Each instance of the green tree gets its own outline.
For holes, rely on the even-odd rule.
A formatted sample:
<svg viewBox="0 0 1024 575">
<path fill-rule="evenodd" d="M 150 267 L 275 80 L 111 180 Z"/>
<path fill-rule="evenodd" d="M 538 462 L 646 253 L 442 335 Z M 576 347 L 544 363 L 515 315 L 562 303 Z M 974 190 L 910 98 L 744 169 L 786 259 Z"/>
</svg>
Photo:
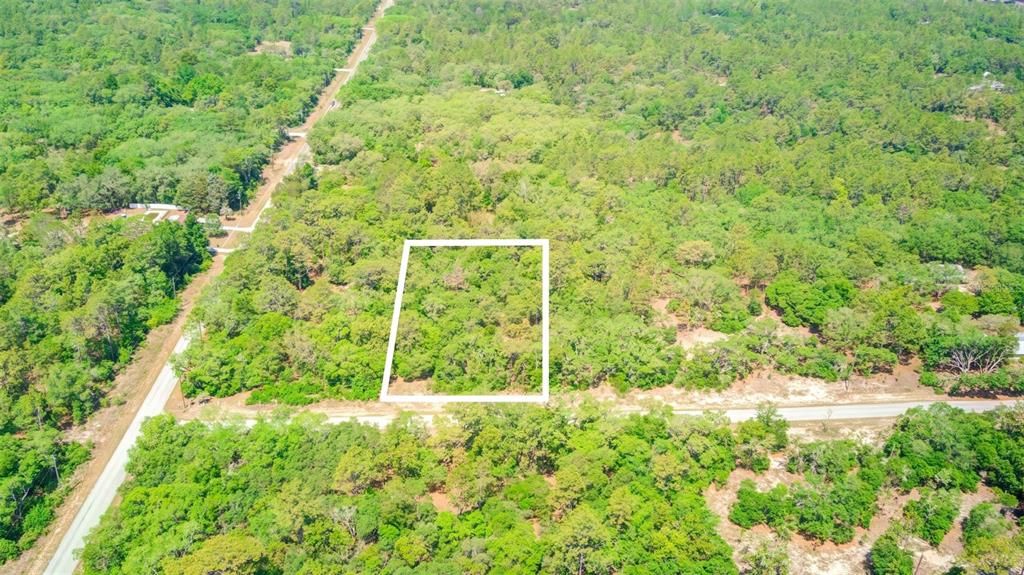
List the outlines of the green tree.
<svg viewBox="0 0 1024 575">
<path fill-rule="evenodd" d="M 213 536 L 200 544 L 196 550 L 179 558 L 165 560 L 162 566 L 165 573 L 169 575 L 208 575 L 212 573 L 221 573 L 225 575 L 259 575 L 268 572 L 268 558 L 263 545 L 258 539 L 240 532 L 231 532 L 226 534 Z"/>
<path fill-rule="evenodd" d="M 912 575 L 914 566 L 912 555 L 900 547 L 894 536 L 887 534 L 878 539 L 872 547 L 869 556 L 869 564 L 872 575 Z"/>
<path fill-rule="evenodd" d="M 909 520 L 911 531 L 932 545 L 937 546 L 952 526 L 959 511 L 959 499 L 953 493 L 927 489 L 923 489 L 919 500 L 909 502 L 905 509 L 905 514 Z"/>
<path fill-rule="evenodd" d="M 598 514 L 588 506 L 582 506 L 570 512 L 553 537 L 552 548 L 544 561 L 544 570 L 552 573 L 569 575 L 611 573 L 613 564 L 606 550 L 610 541 L 610 536 Z"/>
<path fill-rule="evenodd" d="M 756 549 L 745 558 L 748 567 L 742 572 L 751 575 L 788 575 L 790 571 L 790 559 L 785 546 L 765 541 L 760 543 Z"/>
</svg>

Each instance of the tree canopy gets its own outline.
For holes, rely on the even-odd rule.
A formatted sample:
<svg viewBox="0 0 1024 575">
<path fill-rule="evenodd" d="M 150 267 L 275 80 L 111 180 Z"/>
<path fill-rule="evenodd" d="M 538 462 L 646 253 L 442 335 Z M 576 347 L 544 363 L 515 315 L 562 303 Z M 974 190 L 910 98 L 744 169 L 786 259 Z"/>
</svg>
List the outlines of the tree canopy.
<svg viewBox="0 0 1024 575">
<path fill-rule="evenodd" d="M 236 569 L 237 573 L 553 573 L 566 575 L 584 573 L 737 573 L 729 547 L 715 532 L 715 519 L 700 494 L 712 481 L 723 482 L 733 467 L 733 433 L 713 416 L 678 419 L 655 413 L 618 418 L 591 406 L 575 417 L 563 409 L 524 407 L 459 407 L 428 429 L 418 420 L 402 416 L 383 430 L 354 423 L 327 425 L 308 413 L 290 422 L 267 420 L 249 429 L 196 422 L 181 425 L 166 415 L 149 421 L 128 467 L 132 477 L 122 488 L 123 500 L 89 537 L 83 555 L 84 573 L 204 573 L 212 567 Z"/>
<path fill-rule="evenodd" d="M 255 235 L 249 254 L 232 258 L 228 272 L 197 313 L 208 335 L 182 362 L 190 392 L 223 395 L 256 388 L 254 399 L 302 403 L 324 397 L 370 398 L 376 395 L 403 238 L 543 237 L 552 240 L 552 388 L 586 388 L 607 383 L 621 390 L 675 385 L 720 389 L 760 367 L 833 381 L 888 371 L 921 355 L 927 366 L 926 382 L 960 394 L 1024 389 L 1024 375 L 1006 364 L 1004 321 L 1018 326 L 1024 313 L 1024 249 L 1021 124 L 1023 50 L 1010 31 L 1023 22 L 1021 12 L 986 3 L 894 5 L 883 0 L 837 6 L 797 0 L 777 5 L 656 3 L 639 10 L 625 2 L 450 3 L 418 0 L 400 3 L 378 21 L 379 43 L 310 138 L 318 170 L 294 179 L 278 196 L 272 223 Z M 687 353 L 677 344 L 675 331 L 700 327 L 732 334 L 729 340 Z M 293 286 L 298 305 L 272 318 L 260 316 L 259 292 Z M 964 345 L 994 352 L 988 361 L 962 363 Z M 808 327 L 812 335 L 770 325 L 773 314 L 788 327 Z M 259 357 L 261 368 L 238 364 L 237 357 Z M 507 369 L 489 380 L 515 381 Z"/>
<path fill-rule="evenodd" d="M 80 423 L 100 407 L 117 373 L 129 360 L 150 329 L 169 321 L 178 313 L 177 291 L 208 263 L 207 240 L 200 225 L 192 218 L 184 225 L 168 222 L 153 224 L 140 220 L 100 221 L 83 229 L 41 214 L 29 221 L 19 233 L 0 241 L 0 268 L 6 270 L 0 283 L 0 500 L 0 563 L 23 551 L 46 529 L 72 470 L 88 456 L 85 446 L 66 440 L 59 431 Z"/>
<path fill-rule="evenodd" d="M 15 211 L 54 206 L 74 210 L 112 210 L 133 202 L 173 202 L 204 212 L 217 212 L 223 205 L 236 209 L 245 203 L 273 149 L 283 140 L 282 127 L 299 124 L 315 103 L 317 94 L 347 55 L 376 4 L 371 0 L 293 2 L 273 0 L 190 3 L 149 0 L 104 0 L 79 4 L 73 9 L 58 1 L 6 0 L 0 3 L 0 188 L 0 207 Z M 284 45 L 283 51 L 256 49 Z"/>
<path fill-rule="evenodd" d="M 216 568 L 242 573 L 506 573 L 603 574 L 738 573 L 730 546 L 721 538 L 703 494 L 714 483 L 720 490 L 736 467 L 746 461 L 742 444 L 755 435 L 770 442 L 787 433 L 768 407 L 753 422 L 765 428 L 761 433 L 731 425 L 719 415 L 675 416 L 660 406 L 645 414 L 620 415 L 590 401 L 573 408 L 503 405 L 451 407 L 428 424 L 409 413 L 399 416 L 383 429 L 353 422 L 327 425 L 319 414 L 281 412 L 250 427 L 195 421 L 183 424 L 166 415 L 150 420 L 132 453 L 121 504 L 109 512 L 88 539 L 82 556 L 85 574 L 200 573 Z M 728 519 L 746 528 L 762 522 L 785 534 L 794 529 L 811 539 L 847 542 L 874 517 L 880 487 L 902 486 L 901 468 L 930 471 L 923 461 L 894 451 L 909 433 L 923 441 L 938 426 L 954 426 L 963 436 L 965 428 L 990 426 L 992 434 L 975 439 L 969 452 L 939 437 L 931 458 L 955 458 L 977 473 L 985 453 L 1024 449 L 1020 408 L 976 415 L 942 405 L 901 416 L 883 450 L 848 440 L 810 442 L 790 448 L 789 471 L 803 473 L 806 480 L 760 492 L 751 480 L 743 481 Z M 986 567 L 1020 559 L 1021 531 L 1002 505 L 984 504 L 972 510 L 964 524 L 965 553 L 957 562 L 977 573 L 998 573 Z M 962 487 L 930 487 L 943 482 L 941 475 L 929 480 L 920 500 L 904 507 L 912 530 L 933 545 L 947 532 L 960 507 L 950 503 Z M 908 574 L 912 559 L 893 528 L 875 541 L 866 559 L 872 573 Z M 758 574 L 787 572 L 785 553 L 764 546 L 743 561 Z M 1011 498 L 1024 495 L 984 468 L 987 483 Z M 769 449 L 784 449 L 785 439 Z"/>
</svg>

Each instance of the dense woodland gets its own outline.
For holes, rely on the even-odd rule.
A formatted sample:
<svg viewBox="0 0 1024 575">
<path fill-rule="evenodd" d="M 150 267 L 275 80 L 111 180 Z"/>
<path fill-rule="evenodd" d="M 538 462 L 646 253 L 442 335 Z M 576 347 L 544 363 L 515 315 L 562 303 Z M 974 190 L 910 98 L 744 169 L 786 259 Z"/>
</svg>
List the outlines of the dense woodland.
<svg viewBox="0 0 1024 575">
<path fill-rule="evenodd" d="M 81 422 L 100 406 L 118 370 L 126 364 L 149 330 L 170 320 L 178 313 L 176 294 L 209 260 L 206 237 L 201 226 L 192 218 L 184 225 L 167 222 L 154 225 L 141 220 L 114 220 L 81 227 L 40 214 L 29 220 L 15 237 L 0 239 L 0 431 L 0 563 L 28 547 L 48 526 L 55 505 L 72 470 L 88 456 L 85 446 L 62 439 L 61 430 Z"/>
<path fill-rule="evenodd" d="M 441 237 L 546 237 L 552 240 L 552 383 L 556 390 L 610 384 L 621 390 L 668 385 L 720 389 L 760 367 L 833 381 L 893 370 L 895 364 L 921 358 L 924 384 L 960 394 L 1024 391 L 1024 372 L 1007 361 L 1024 312 L 1024 107 L 1024 48 L 1019 43 L 1024 11 L 983 3 L 751 3 L 627 2 L 445 3 L 418 0 L 400 3 L 379 22 L 380 41 L 358 76 L 341 91 L 342 108 L 329 114 L 311 136 L 318 168 L 292 180 L 247 251 L 228 260 L 228 271 L 197 311 L 207 337 L 181 360 L 189 393 L 223 395 L 255 387 L 254 400 L 308 401 L 320 397 L 373 398 L 383 362 L 402 239 Z M 684 355 L 671 324 L 734 334 L 727 340 Z M 300 303 L 272 322 L 264 316 L 271 288 Z M 448 363 L 466 365 L 472 348 L 450 349 Z M 662 301 L 671 319 L 655 310 Z"/>
<path fill-rule="evenodd" d="M 250 389 L 252 402 L 306 403 L 324 398 L 374 399 L 378 394 L 404 238 L 548 237 L 551 241 L 551 381 L 554 389 L 683 387 L 720 390 L 761 368 L 836 382 L 920 362 L 922 383 L 956 395 L 1024 392 L 1024 367 L 1009 358 L 1024 310 L 1024 11 L 997 3 L 785 0 L 779 2 L 402 0 L 377 23 L 381 40 L 310 140 L 315 160 L 275 190 L 273 208 L 203 296 L 190 319 L 199 337 L 175 362 L 187 396 L 226 396 Z M 919 490 L 920 496 L 866 559 L 876 573 L 909 573 L 908 537 L 934 544 L 950 531 L 961 496 L 983 481 L 1002 497 L 967 517 L 963 568 L 969 573 L 1007 572 L 1020 557 L 1020 526 L 1005 512 L 1023 497 L 1024 441 L 1019 411 L 972 416 L 942 406 L 904 416 L 880 450 L 845 441 L 788 446 L 785 424 L 768 412 L 734 429 L 715 416 L 677 420 L 661 413 L 620 418 L 586 405 L 577 412 L 532 408 L 456 410 L 432 432 L 406 418 L 383 431 L 354 424 L 327 426 L 314 418 L 260 423 L 252 429 L 155 419 L 134 452 L 123 500 L 91 539 L 83 557 L 87 573 L 204 573 L 212 566 L 248 573 L 733 573 L 739 570 L 701 494 L 739 465 L 763 472 L 771 454 L 787 448 L 788 467 L 806 480 L 764 493 L 746 483 L 730 516 L 735 523 L 832 542 L 850 541 L 874 514 L 880 489 Z M 68 477 L 88 452 L 61 434 L 93 412 L 148 331 L 176 315 L 175 293 L 209 261 L 200 225 L 76 218 L 136 201 L 172 201 L 204 214 L 242 207 L 286 126 L 298 123 L 357 38 L 374 2 L 93 0 L 80 2 L 0 0 L 0 205 L 16 224 L 0 241 L 0 562 L 16 555 L 45 530 Z M 458 263 L 450 251 L 415 265 L 395 374 L 455 392 L 530 390 L 536 380 L 536 259 L 508 253 Z M 726 340 L 685 352 L 676 332 L 700 327 L 728 334 Z M 773 563 L 770 550 L 749 564 Z"/>
<path fill-rule="evenodd" d="M 541 247 L 487 247 L 437 248 L 415 247 L 411 249 L 396 343 L 393 373 L 407 381 L 429 381 L 426 390 L 443 393 L 484 393 L 501 389 L 521 393 L 540 392 L 542 378 L 541 349 L 542 333 Z M 448 358 L 461 355 L 466 358 L 462 363 L 450 362 Z M 393 390 L 396 394 L 403 391 L 396 386 Z"/>
<path fill-rule="evenodd" d="M 343 62 L 376 4 L 370 0 L 346 2 L 165 2 L 145 0 L 79 2 L 0 0 L 0 205 L 6 227 L 0 235 L 0 564 L 24 550 L 45 530 L 76 466 L 88 457 L 88 446 L 66 440 L 63 434 L 103 405 L 112 382 L 151 328 L 170 321 L 178 312 L 177 293 L 209 260 L 204 228 L 191 218 L 184 224 L 80 218 L 81 213 L 111 210 L 132 201 L 176 202 L 196 212 L 215 212 L 244 205 L 273 149 L 283 140 L 281 128 L 300 123 L 339 62 Z"/>
<path fill-rule="evenodd" d="M 675 422 L 659 415 L 614 419 L 595 409 L 573 416 L 557 409 L 461 409 L 432 435 L 417 420 L 401 419 L 383 431 L 354 423 L 329 426 L 306 416 L 296 423 L 266 422 L 247 430 L 194 423 L 181 425 L 166 417 L 149 422 L 145 439 L 135 450 L 124 501 L 93 534 L 83 554 L 86 573 L 194 573 L 225 564 L 227 558 L 240 573 L 578 573 L 581 565 L 586 573 L 622 572 L 655 573 L 670 563 L 678 573 L 735 574 L 730 548 L 714 532 L 714 520 L 700 494 L 712 480 L 723 481 L 732 468 L 732 433 L 711 417 Z"/>
<path fill-rule="evenodd" d="M 716 532 L 717 517 L 709 511 L 702 494 L 711 483 L 724 483 L 736 466 L 757 467 L 763 455 L 787 448 L 787 425 L 768 408 L 733 430 L 718 416 L 678 418 L 656 411 L 645 415 L 615 416 L 590 403 L 572 413 L 554 407 L 470 407 L 454 409 L 430 431 L 418 420 L 403 416 L 383 430 L 354 423 L 327 425 L 308 413 L 289 423 L 279 418 L 244 427 L 175 422 L 170 416 L 151 420 L 133 454 L 121 505 L 110 511 L 88 541 L 83 555 L 85 574 L 206 573 L 215 568 L 234 573 L 364 574 L 539 573 L 562 575 L 629 573 L 633 575 L 683 573 L 718 575 L 740 572 L 729 547 Z M 742 489 L 731 519 L 742 525 L 769 523 L 776 529 L 795 529 L 813 538 L 845 541 L 874 515 L 880 486 L 901 490 L 927 486 L 946 493 L 974 489 L 982 475 L 1006 500 L 976 506 L 964 524 L 964 573 L 1009 573 L 988 567 L 1024 559 L 1024 535 L 1009 512 L 1024 492 L 1024 419 L 1020 410 L 973 416 L 941 404 L 929 410 L 915 410 L 899 420 L 881 451 L 843 440 L 791 446 L 790 467 L 806 474 L 807 483 L 764 495 Z M 930 542 L 950 528 L 946 515 L 929 513 L 923 506 L 943 507 L 927 495 L 906 508 L 908 528 Z M 898 564 L 907 552 L 900 545 L 908 535 L 891 531 L 871 550 L 875 573 L 911 573 L 879 570 L 889 556 Z M 761 575 L 788 573 L 788 560 L 742 555 L 743 572 Z"/>
<path fill-rule="evenodd" d="M 207 213 L 244 205 L 273 149 L 283 140 L 282 128 L 298 124 L 315 103 L 317 94 L 344 61 L 376 3 L 370 0 L 292 2 L 283 0 L 180 2 L 149 0 L 108 0 L 77 2 L 6 0 L 0 3 L 0 206 L 13 211 L 52 206 L 68 210 L 112 210 L 133 202 L 172 202 Z M 272 48 L 254 53 L 258 45 Z"/>
</svg>

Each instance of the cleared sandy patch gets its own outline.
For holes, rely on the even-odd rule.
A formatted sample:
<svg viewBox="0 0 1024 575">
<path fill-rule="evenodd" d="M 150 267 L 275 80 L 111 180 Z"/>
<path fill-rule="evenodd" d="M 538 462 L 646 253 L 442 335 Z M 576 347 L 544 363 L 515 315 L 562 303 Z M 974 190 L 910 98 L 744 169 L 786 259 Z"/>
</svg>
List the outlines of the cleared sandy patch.
<svg viewBox="0 0 1024 575">
<path fill-rule="evenodd" d="M 856 528 L 853 541 L 841 545 L 829 542 L 820 542 L 795 534 L 785 541 L 793 575 L 859 575 L 868 573 L 866 560 L 874 543 L 896 522 L 902 521 L 905 505 L 921 497 L 916 489 L 906 493 L 887 487 L 880 491 L 877 503 L 877 510 L 867 529 Z M 738 469 L 731 474 L 723 487 L 712 485 L 704 494 L 709 507 L 720 519 L 717 531 L 734 550 L 734 560 L 742 566 L 742 557 L 765 540 L 778 540 L 778 536 L 762 524 L 746 531 L 728 520 L 729 512 L 737 498 L 737 492 L 742 481 L 751 478 L 762 492 L 780 484 L 792 485 L 803 480 L 803 476 L 785 472 L 785 455 L 777 454 L 772 456 L 770 469 L 760 475 L 745 469 Z M 962 494 L 960 502 L 960 511 L 951 529 L 936 548 L 916 537 L 910 536 L 901 541 L 901 545 L 913 554 L 916 575 L 938 575 L 944 573 L 954 565 L 956 557 L 962 552 L 962 522 L 975 506 L 983 502 L 996 500 L 992 490 L 981 484 L 976 492 Z M 834 433 L 827 433 L 828 437 L 822 437 L 813 426 L 803 430 L 819 438 L 835 439 Z M 877 433 L 874 443 L 879 445 L 885 433 Z"/>
<path fill-rule="evenodd" d="M 437 510 L 441 512 L 448 512 L 458 514 L 459 510 L 453 505 L 448 494 L 441 491 L 431 491 L 428 495 L 430 501 Z"/>
<path fill-rule="evenodd" d="M 675 330 L 675 344 L 687 351 L 704 345 L 709 345 L 728 338 L 728 334 L 701 327 L 688 327 L 675 315 L 669 312 L 667 308 L 671 299 L 662 297 L 651 300 L 651 305 L 655 312 L 655 325 L 665 328 L 671 328 Z"/>
<path fill-rule="evenodd" d="M 399 376 L 394 377 L 389 385 L 389 394 L 398 395 L 413 395 L 429 393 L 433 386 L 433 382 L 430 378 L 407 380 Z"/>
<path fill-rule="evenodd" d="M 254 54 L 269 54 L 287 57 L 291 57 L 293 54 L 293 49 L 291 41 L 278 40 L 280 41 L 262 41 L 257 44 L 251 53 Z"/>
</svg>

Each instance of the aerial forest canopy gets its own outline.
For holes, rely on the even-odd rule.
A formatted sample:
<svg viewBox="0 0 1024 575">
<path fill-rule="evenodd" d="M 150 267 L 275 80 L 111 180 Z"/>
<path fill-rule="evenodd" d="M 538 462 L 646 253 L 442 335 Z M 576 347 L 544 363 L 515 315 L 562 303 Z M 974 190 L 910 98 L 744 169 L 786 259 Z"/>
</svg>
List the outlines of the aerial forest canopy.
<svg viewBox="0 0 1024 575">
<path fill-rule="evenodd" d="M 208 213 L 244 205 L 273 149 L 283 140 L 282 128 L 299 123 L 316 102 L 317 93 L 343 63 L 375 5 L 372 0 L 331 1 L 221 0 L 210 2 L 167 2 L 156 0 L 105 0 L 84 2 L 4 0 L 0 3 L 0 208 L 16 211 L 53 206 L 69 210 L 111 210 L 132 202 L 171 202 Z"/>
<path fill-rule="evenodd" d="M 542 295 L 540 247 L 480 246 L 476 247 L 415 247 L 411 249 L 396 340 L 394 374 L 389 391 L 395 395 L 428 391 L 442 393 L 483 393 L 498 390 L 520 393 L 539 393 L 542 381 L 541 348 Z M 452 362 L 449 358 L 462 355 L 464 361 Z"/>
<path fill-rule="evenodd" d="M 301 123 L 324 85 L 349 54 L 375 4 L 372 0 L 345 2 L 168 2 L 144 0 L 79 2 L 0 0 L 0 212 L 4 227 L 0 240 L 0 564 L 22 553 L 48 528 L 57 505 L 70 488 L 73 470 L 89 456 L 83 425 L 93 412 L 123 398 L 107 395 L 151 329 L 171 321 L 179 311 L 178 295 L 194 275 L 210 264 L 206 229 L 192 214 L 184 221 L 155 223 L 146 218 L 107 220 L 91 212 L 114 209 L 133 201 L 178 203 L 197 212 L 243 207 L 273 149 L 283 141 L 283 127 Z"/>
<path fill-rule="evenodd" d="M 540 574 L 726 575 L 738 573 L 733 552 L 715 528 L 719 521 L 703 497 L 710 485 L 722 486 L 737 466 L 755 468 L 762 454 L 788 448 L 787 424 L 768 408 L 733 430 L 721 416 L 675 417 L 660 409 L 644 415 L 618 416 L 590 403 L 574 410 L 520 406 L 460 407 L 434 419 L 432 429 L 413 417 L 401 417 L 383 430 L 353 422 L 328 426 L 312 414 L 262 421 L 251 427 L 175 422 L 169 415 L 150 420 L 130 462 L 121 505 L 109 512 L 88 540 L 82 556 L 85 575 L 151 573 L 168 575 L 206 573 L 227 568 L 253 574 Z M 974 415 L 941 405 L 913 410 L 899 420 L 880 449 L 841 439 L 791 445 L 788 466 L 807 480 L 775 494 L 742 487 L 729 519 L 747 527 L 769 521 L 775 529 L 796 529 L 813 540 L 847 541 L 878 512 L 879 489 L 941 489 L 944 498 L 975 490 L 981 477 L 1008 502 L 1024 495 L 1024 413 L 1017 409 Z M 1021 556 L 1024 539 L 1004 518 L 1004 504 L 980 504 L 965 527 L 968 573 L 1011 573 L 984 569 Z M 922 523 L 926 541 L 949 530 L 941 519 Z M 764 575 L 790 572 L 786 568 L 742 571 Z M 913 517 L 929 498 L 906 508 Z M 875 574 L 912 572 L 872 570 Z"/>
<path fill-rule="evenodd" d="M 712 416 L 676 421 L 659 414 L 618 419 L 592 407 L 577 417 L 565 411 L 515 407 L 458 409 L 432 433 L 419 420 L 402 418 L 383 431 L 355 423 L 325 425 L 310 415 L 293 422 L 261 422 L 249 431 L 234 427 L 210 427 L 199 421 L 180 426 L 169 417 L 151 420 L 131 462 L 123 502 L 90 537 L 83 555 L 84 574 L 203 573 L 229 558 L 253 573 L 520 573 L 640 573 L 681 572 L 720 575 L 736 574 L 729 547 L 714 530 L 715 520 L 700 493 L 714 481 L 723 482 L 733 468 L 733 437 L 728 427 Z"/>
<path fill-rule="evenodd" d="M 225 395 L 256 388 L 252 401 L 275 399 L 300 403 L 324 397 L 374 398 L 382 370 L 402 242 L 405 238 L 488 237 L 551 238 L 551 379 L 554 390 L 610 384 L 620 390 L 668 385 L 720 389 L 762 367 L 833 381 L 885 372 L 919 357 L 924 367 L 922 382 L 956 394 L 1024 389 L 1022 369 L 1007 362 L 1024 310 L 1024 106 L 1024 11 L 990 3 L 650 2 L 450 2 L 410 0 L 390 9 L 377 25 L 381 39 L 359 73 L 339 94 L 340 105 L 310 135 L 317 167 L 296 176 L 276 193 L 274 210 L 195 311 L 205 335 L 178 362 L 187 394 Z M 696 327 L 732 335 L 723 341 L 690 351 L 676 344 L 677 334 Z M 474 349 L 463 346 L 444 359 L 465 365 Z"/>
<path fill-rule="evenodd" d="M 380 389 L 405 240 L 448 238 L 543 238 L 550 241 L 550 406 L 461 406 L 419 418 L 366 402 L 385 429 L 283 409 L 251 426 L 153 417 L 131 453 L 127 483 L 80 555 L 84 574 L 354 573 L 736 574 L 779 559 L 771 548 L 750 556 L 729 535 L 745 528 L 776 541 L 865 546 L 858 558 L 872 574 L 911 574 L 914 548 L 937 549 L 962 527 L 956 567 L 971 575 L 1010 572 L 1024 561 L 1024 405 L 971 414 L 943 404 L 911 410 L 873 440 L 790 439 L 788 423 L 769 405 L 735 426 L 721 413 L 677 417 L 667 405 L 619 414 L 591 399 L 669 386 L 711 393 L 767 373 L 831 382 L 909 380 L 948 395 L 1024 394 L 1024 362 L 1012 357 L 1024 310 L 1024 10 L 1000 3 L 951 0 L 824 2 L 817 0 L 400 0 L 374 22 L 379 41 L 302 143 L 278 165 L 290 171 L 251 226 L 235 226 L 212 270 L 208 237 L 216 216 L 244 207 L 274 153 L 347 61 L 376 0 L 0 0 L 0 313 L 0 564 L 20 555 L 51 525 L 76 469 L 88 458 L 89 416 L 119 400 L 123 371 L 151 331 L 178 316 L 183 286 L 205 269 L 214 277 L 189 305 L 190 345 L 172 359 L 190 417 L 212 396 L 297 405 L 329 399 L 375 400 Z M 393 359 L 394 393 L 535 394 L 540 382 L 540 252 L 533 248 L 413 249 Z M 178 203 L 191 213 L 179 222 L 106 214 L 133 201 Z M 892 529 L 871 529 L 881 510 Z"/>
<path fill-rule="evenodd" d="M 173 319 L 178 311 L 177 292 L 210 261 L 203 228 L 191 217 L 186 224 L 122 219 L 96 222 L 89 228 L 38 213 L 10 238 L 0 238 L 0 564 L 29 547 L 44 532 L 76 466 L 88 457 L 85 447 L 61 434 L 73 425 L 80 424 L 102 405 L 116 375 L 127 364 L 150 330 Z"/>
</svg>

